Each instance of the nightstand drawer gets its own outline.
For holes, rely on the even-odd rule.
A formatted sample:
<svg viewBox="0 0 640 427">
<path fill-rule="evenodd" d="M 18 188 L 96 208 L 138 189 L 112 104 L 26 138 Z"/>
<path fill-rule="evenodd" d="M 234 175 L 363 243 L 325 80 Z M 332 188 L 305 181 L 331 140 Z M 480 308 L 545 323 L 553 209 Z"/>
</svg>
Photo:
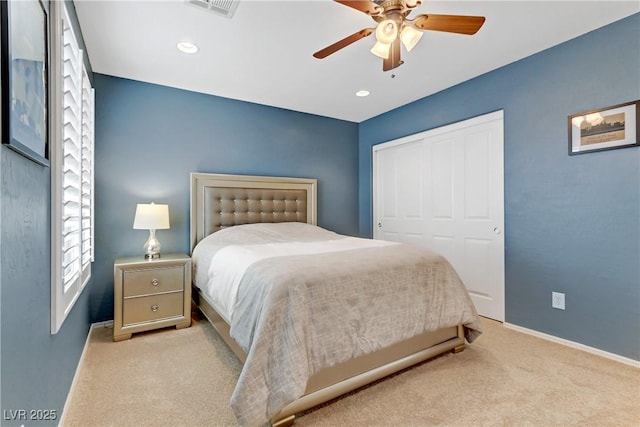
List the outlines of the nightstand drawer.
<svg viewBox="0 0 640 427">
<path fill-rule="evenodd" d="M 177 267 L 155 268 L 151 269 L 131 270 L 124 271 L 124 297 L 146 295 L 171 291 L 179 291 L 183 290 L 184 283 L 184 266 L 175 266 Z"/>
<path fill-rule="evenodd" d="M 133 298 L 128 298 L 124 300 L 123 309 L 123 325 L 128 325 L 137 323 L 146 322 L 167 318 L 180 316 L 184 315 L 184 292 L 174 292 L 172 293 Z"/>
</svg>

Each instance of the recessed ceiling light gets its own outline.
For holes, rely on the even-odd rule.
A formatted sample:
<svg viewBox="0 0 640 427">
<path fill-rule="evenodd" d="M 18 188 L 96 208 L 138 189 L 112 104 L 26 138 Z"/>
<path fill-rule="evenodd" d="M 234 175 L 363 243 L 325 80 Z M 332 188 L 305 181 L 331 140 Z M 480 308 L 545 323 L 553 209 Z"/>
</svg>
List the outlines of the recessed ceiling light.
<svg viewBox="0 0 640 427">
<path fill-rule="evenodd" d="M 356 96 L 361 97 L 365 97 L 369 95 L 371 93 L 367 90 L 360 90 L 356 92 Z"/>
<path fill-rule="evenodd" d="M 198 52 L 198 48 L 194 43 L 185 41 L 184 41 L 177 43 L 177 48 L 181 51 L 185 53 L 192 54 Z"/>
</svg>

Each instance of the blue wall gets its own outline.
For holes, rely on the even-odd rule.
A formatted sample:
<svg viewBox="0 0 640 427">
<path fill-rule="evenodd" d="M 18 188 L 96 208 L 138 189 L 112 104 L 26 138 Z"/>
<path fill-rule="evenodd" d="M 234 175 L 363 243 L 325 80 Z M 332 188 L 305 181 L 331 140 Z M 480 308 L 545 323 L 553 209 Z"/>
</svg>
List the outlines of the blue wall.
<svg viewBox="0 0 640 427">
<path fill-rule="evenodd" d="M 81 296 L 57 335 L 50 335 L 50 301 L 51 287 L 50 264 L 50 170 L 33 162 L 4 146 L 0 153 L 2 203 L 1 256 L 1 286 L 2 362 L 1 366 L 2 410 L 37 409 L 55 410 L 60 415 L 83 348 L 89 327 L 88 296 L 86 292 Z M 3 421 L 5 426 L 25 424 L 25 420 Z M 56 425 L 57 422 L 42 422 L 37 425 Z"/>
<path fill-rule="evenodd" d="M 640 149 L 636 147 L 572 156 L 568 156 L 567 115 L 640 99 L 640 13 L 613 24 L 449 89 L 361 123 L 359 130 L 360 168 L 359 173 L 360 235 L 371 236 L 371 147 L 379 143 L 501 109 L 505 115 L 505 186 L 506 322 L 518 325 L 638 360 L 640 355 Z M 566 311 L 551 309 L 551 291 L 566 293 Z"/>
<path fill-rule="evenodd" d="M 189 198 L 190 172 L 204 172 L 309 177 L 318 179 L 318 223 L 322 226 L 346 234 L 358 234 L 357 170 L 358 166 L 358 125 L 353 123 L 124 79 L 95 74 L 96 106 L 96 245 L 91 292 L 92 320 L 99 321 L 113 318 L 113 262 L 117 257 L 141 255 L 148 231 L 132 229 L 136 203 L 169 203 L 171 229 L 156 232 L 164 252 L 189 252 Z"/>
</svg>

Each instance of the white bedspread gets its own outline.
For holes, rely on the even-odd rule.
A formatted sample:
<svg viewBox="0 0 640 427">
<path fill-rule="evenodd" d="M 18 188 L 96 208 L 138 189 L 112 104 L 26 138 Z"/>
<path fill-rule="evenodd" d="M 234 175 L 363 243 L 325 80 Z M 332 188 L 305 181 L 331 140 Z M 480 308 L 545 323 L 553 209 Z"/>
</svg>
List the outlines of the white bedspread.
<svg viewBox="0 0 640 427">
<path fill-rule="evenodd" d="M 231 245 L 218 250 L 212 258 L 208 271 L 206 284 L 201 289 L 213 300 L 220 311 L 219 314 L 232 323 L 238 288 L 240 282 L 246 271 L 252 264 L 265 259 L 285 256 L 304 255 L 311 255 L 393 245 L 397 243 L 378 240 L 366 239 L 345 236 L 338 239 L 307 242 L 291 242 L 269 243 L 246 245 Z"/>
<path fill-rule="evenodd" d="M 346 237 L 311 225 L 298 223 L 236 225 L 204 238 L 193 252 L 196 285 L 219 305 L 228 307 L 232 337 L 248 355 L 230 403 L 242 426 L 262 425 L 287 405 L 304 394 L 308 378 L 320 370 L 385 347 L 425 332 L 462 324 L 469 342 L 480 334 L 479 319 L 466 289 L 449 263 L 440 255 L 408 245 Z M 213 290 L 222 297 L 214 297 L 210 291 L 222 283 L 227 283 L 225 290 Z"/>
</svg>

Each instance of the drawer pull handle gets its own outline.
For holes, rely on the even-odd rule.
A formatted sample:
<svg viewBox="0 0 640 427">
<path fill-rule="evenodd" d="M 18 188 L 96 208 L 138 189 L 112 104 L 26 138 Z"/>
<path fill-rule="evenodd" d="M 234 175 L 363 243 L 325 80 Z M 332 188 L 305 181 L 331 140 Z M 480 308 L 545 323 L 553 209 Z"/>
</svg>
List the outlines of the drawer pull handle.
<svg viewBox="0 0 640 427">
<path fill-rule="evenodd" d="M 151 281 L 151 284 L 155 287 L 157 287 L 159 284 L 159 280 L 157 278 L 153 278 Z"/>
<path fill-rule="evenodd" d="M 159 308 L 160 307 L 156 304 L 155 304 L 151 306 L 151 311 L 153 312 L 157 312 Z"/>
</svg>

